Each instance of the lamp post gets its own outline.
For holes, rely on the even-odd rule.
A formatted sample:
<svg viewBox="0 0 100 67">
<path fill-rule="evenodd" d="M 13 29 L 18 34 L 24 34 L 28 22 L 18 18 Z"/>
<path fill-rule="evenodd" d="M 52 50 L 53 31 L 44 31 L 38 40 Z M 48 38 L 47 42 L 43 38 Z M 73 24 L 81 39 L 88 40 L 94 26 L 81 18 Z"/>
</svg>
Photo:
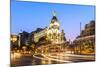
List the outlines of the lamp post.
<svg viewBox="0 0 100 67">
<path fill-rule="evenodd" d="M 19 33 L 18 38 L 19 36 L 18 46 L 20 49 L 21 41 L 21 35 Z"/>
</svg>

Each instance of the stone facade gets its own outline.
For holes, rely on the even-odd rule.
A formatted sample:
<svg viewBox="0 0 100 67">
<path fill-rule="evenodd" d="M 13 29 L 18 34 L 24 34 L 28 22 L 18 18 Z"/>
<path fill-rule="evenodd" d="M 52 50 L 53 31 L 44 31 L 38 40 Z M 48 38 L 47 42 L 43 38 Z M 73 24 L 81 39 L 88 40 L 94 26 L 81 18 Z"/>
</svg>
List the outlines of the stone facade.
<svg viewBox="0 0 100 67">
<path fill-rule="evenodd" d="M 59 44 L 64 43 L 64 31 L 63 30 L 61 31 L 60 29 L 60 25 L 57 18 L 55 14 L 55 11 L 53 14 L 52 20 L 51 18 L 50 25 L 49 26 L 45 28 L 40 30 L 39 32 L 35 32 L 34 35 L 34 41 L 37 42 L 38 42 L 40 38 L 45 37 L 47 41 L 49 41 L 53 44 Z"/>
<path fill-rule="evenodd" d="M 75 45 L 75 49 L 76 53 L 85 53 L 83 54 L 87 53 L 85 54 L 90 53 L 95 53 L 95 21 L 90 21 L 90 23 L 86 24 L 84 30 L 82 30 L 79 36 L 74 40 L 73 44 Z"/>
</svg>

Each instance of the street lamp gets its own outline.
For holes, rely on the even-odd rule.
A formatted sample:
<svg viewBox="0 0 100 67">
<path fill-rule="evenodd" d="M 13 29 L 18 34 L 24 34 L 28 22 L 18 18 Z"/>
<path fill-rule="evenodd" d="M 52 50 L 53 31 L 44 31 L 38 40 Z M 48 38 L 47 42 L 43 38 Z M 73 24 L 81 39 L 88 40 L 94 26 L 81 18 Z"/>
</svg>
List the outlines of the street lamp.
<svg viewBox="0 0 100 67">
<path fill-rule="evenodd" d="M 18 36 L 19 38 L 18 45 L 20 49 L 21 42 L 21 38 L 20 40 L 21 36 L 20 34 Z"/>
</svg>

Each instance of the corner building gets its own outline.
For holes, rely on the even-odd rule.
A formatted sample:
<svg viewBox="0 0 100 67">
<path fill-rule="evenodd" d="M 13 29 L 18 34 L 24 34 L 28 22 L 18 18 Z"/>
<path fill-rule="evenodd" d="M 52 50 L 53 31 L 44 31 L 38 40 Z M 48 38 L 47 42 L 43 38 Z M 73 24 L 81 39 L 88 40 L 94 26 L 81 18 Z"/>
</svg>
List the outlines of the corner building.
<svg viewBox="0 0 100 67">
<path fill-rule="evenodd" d="M 56 14 L 57 13 L 53 12 L 53 16 L 50 22 L 50 25 L 42 30 L 38 32 L 34 33 L 34 41 L 37 42 L 38 42 L 40 38 L 45 37 L 46 39 L 46 41 L 48 41 L 52 44 L 60 44 L 64 43 L 66 39 L 65 36 L 64 31 L 62 30 L 60 30 L 60 25 L 58 20 L 56 16 Z"/>
</svg>

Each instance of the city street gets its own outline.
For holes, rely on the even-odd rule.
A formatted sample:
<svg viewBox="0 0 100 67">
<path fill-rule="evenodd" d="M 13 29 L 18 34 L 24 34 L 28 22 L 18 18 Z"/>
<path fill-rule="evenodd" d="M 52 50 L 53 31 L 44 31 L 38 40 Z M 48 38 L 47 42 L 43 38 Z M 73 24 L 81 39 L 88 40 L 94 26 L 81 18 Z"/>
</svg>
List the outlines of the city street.
<svg viewBox="0 0 100 67">
<path fill-rule="evenodd" d="M 13 59 L 11 60 L 12 62 L 11 61 L 12 67 L 14 65 L 18 66 L 29 65 L 34 65 L 47 64 L 55 64 L 66 63 L 79 62 L 92 61 L 96 60 L 95 59 L 94 55 L 77 55 L 65 53 L 51 53 L 47 54 L 39 54 L 31 56 L 21 56 L 18 58 Z"/>
</svg>

